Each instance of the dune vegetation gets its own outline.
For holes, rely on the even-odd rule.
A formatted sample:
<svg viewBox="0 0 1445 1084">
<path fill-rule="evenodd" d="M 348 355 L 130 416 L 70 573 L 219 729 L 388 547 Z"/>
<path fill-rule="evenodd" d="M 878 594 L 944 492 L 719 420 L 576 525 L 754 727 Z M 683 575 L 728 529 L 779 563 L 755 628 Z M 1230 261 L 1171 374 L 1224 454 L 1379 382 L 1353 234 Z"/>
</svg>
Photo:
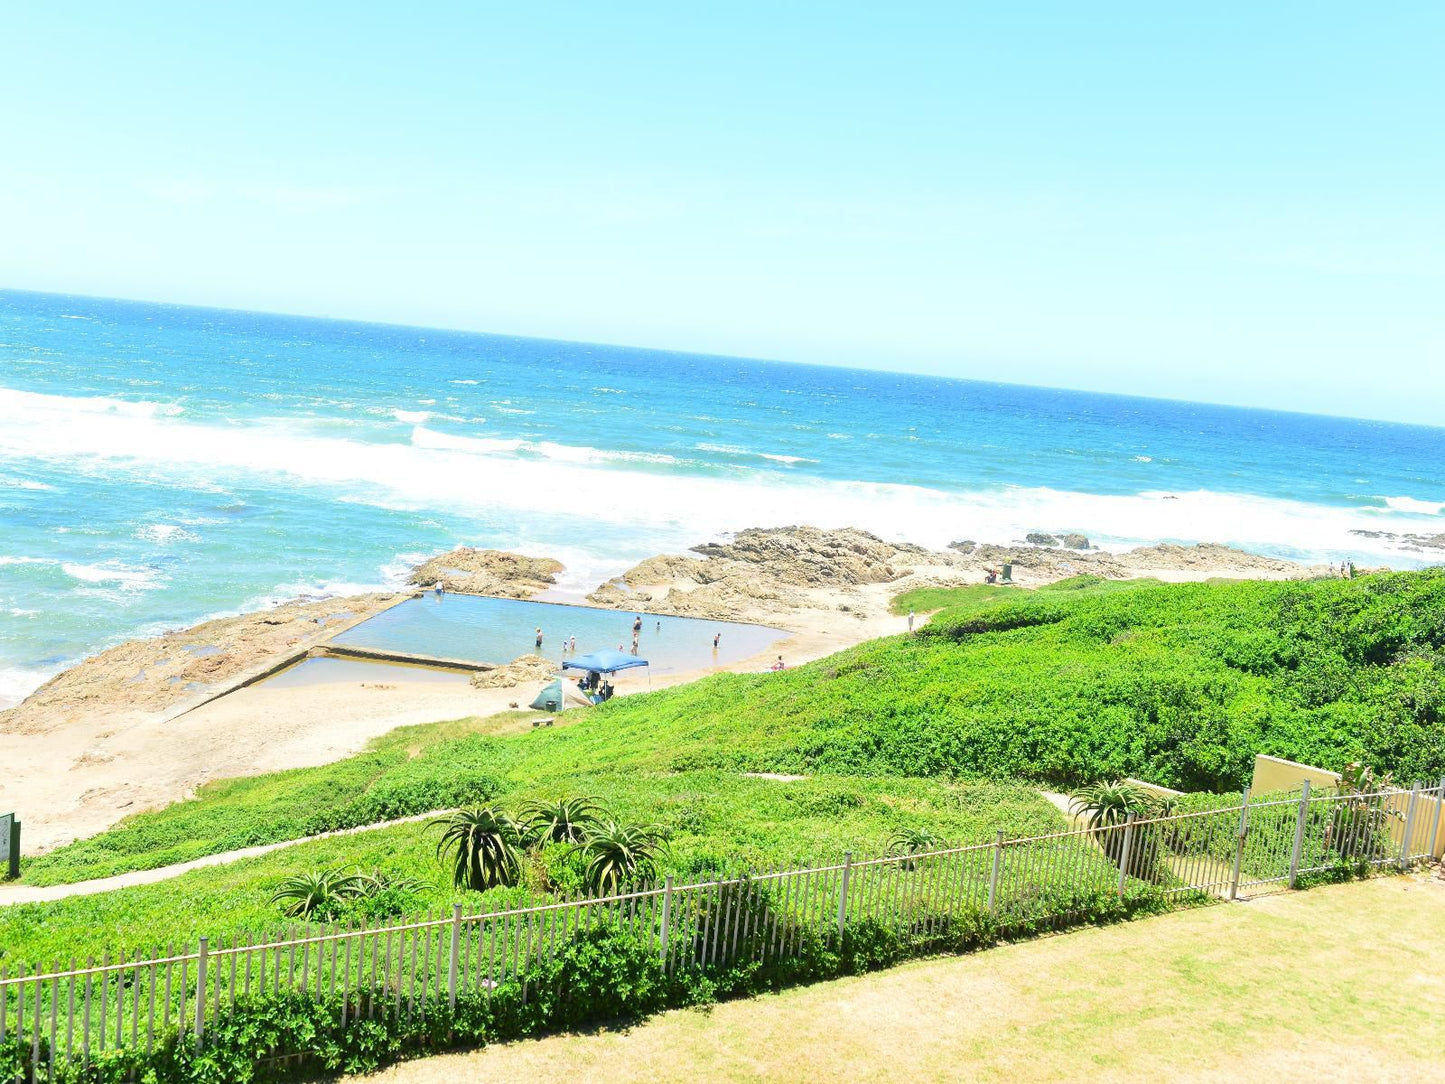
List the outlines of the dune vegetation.
<svg viewBox="0 0 1445 1084">
<path fill-rule="evenodd" d="M 1062 819 L 1036 788 L 1064 789 L 1126 774 L 1189 790 L 1232 791 L 1247 781 L 1254 754 L 1264 752 L 1334 768 L 1359 759 L 1404 778 L 1438 778 L 1445 766 L 1445 573 L 1422 572 L 1303 582 L 1119 583 L 1080 578 L 1045 589 L 968 588 L 903 595 L 898 608 L 938 611 L 917 634 L 879 639 L 785 673 L 722 676 L 569 713 L 556 728 L 531 729 L 522 715 L 400 729 L 356 756 L 330 765 L 217 783 L 192 800 L 131 817 L 109 831 L 27 862 L 22 877 L 31 884 L 71 882 L 396 817 L 483 801 L 511 811 L 530 801 L 595 795 L 625 822 L 663 825 L 672 835 L 661 870 L 687 875 L 835 858 L 844 851 L 881 851 L 900 830 L 922 829 L 939 839 L 973 841 L 1054 830 Z M 416 909 L 442 906 L 456 895 L 435 855 L 436 833 L 409 824 L 311 843 L 149 887 L 0 910 L 0 945 L 14 957 L 141 945 L 161 925 L 177 937 L 274 928 L 282 918 L 267 896 L 279 881 L 303 872 L 344 866 L 428 883 L 407 901 Z M 578 890 L 580 859 L 558 844 L 538 857 L 524 885 L 504 892 Z M 788 781 L 746 773 L 796 774 Z"/>
</svg>

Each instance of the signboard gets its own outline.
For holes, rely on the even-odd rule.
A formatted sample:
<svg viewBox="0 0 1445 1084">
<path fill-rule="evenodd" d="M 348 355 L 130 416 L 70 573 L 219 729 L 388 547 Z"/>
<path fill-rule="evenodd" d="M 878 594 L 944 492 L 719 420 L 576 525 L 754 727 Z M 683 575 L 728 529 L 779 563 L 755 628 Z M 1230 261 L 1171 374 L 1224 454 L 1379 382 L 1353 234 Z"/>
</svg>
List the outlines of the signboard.
<svg viewBox="0 0 1445 1084">
<path fill-rule="evenodd" d="M 3 869 L 8 877 L 15 878 L 19 876 L 20 824 L 15 818 L 14 813 L 0 815 L 0 869 Z"/>
</svg>

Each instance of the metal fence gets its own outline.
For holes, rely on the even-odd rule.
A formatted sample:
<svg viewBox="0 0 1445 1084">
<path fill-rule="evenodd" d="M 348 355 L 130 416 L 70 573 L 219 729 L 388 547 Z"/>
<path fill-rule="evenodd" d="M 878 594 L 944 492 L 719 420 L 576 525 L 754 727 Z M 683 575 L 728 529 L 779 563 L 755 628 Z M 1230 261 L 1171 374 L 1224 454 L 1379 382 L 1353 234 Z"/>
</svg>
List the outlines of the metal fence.
<svg viewBox="0 0 1445 1084">
<path fill-rule="evenodd" d="M 1159 907 L 1182 907 L 1297 883 L 1300 877 L 1340 868 L 1402 867 L 1431 857 L 1445 805 L 1444 778 L 1438 786 L 1356 795 L 1329 793 L 1251 801 L 1247 790 L 1238 805 L 1039 836 L 866 859 L 806 869 L 759 871 L 704 882 L 647 884 L 603 898 L 566 899 L 525 908 L 473 913 L 457 903 L 449 914 L 372 926 L 297 927 L 273 938 L 201 939 L 197 947 L 169 948 L 138 959 L 90 959 L 81 965 L 0 969 L 0 1049 L 27 1051 L 32 1084 L 48 1079 L 66 1062 L 88 1061 L 124 1048 L 149 1051 L 170 1035 L 203 1044 L 207 1027 L 231 1006 L 259 994 L 293 992 L 335 1004 L 339 1027 L 360 1017 L 409 1016 L 512 984 L 526 1000 L 529 980 L 578 932 L 604 926 L 621 929 L 654 952 L 667 972 L 790 959 L 810 944 L 837 947 L 847 932 L 868 925 L 891 932 L 917 953 L 956 944 L 962 924 L 981 921 L 1002 936 L 1073 924 L 1098 912 L 1099 900 L 1143 892 Z"/>
</svg>

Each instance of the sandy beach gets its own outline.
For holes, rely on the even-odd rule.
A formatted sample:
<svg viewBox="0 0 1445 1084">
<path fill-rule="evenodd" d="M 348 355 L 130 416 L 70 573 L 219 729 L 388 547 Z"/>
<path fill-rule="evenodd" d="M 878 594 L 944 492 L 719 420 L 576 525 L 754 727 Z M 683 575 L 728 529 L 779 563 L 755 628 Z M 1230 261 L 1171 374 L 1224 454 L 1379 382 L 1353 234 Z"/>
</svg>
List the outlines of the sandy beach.
<svg viewBox="0 0 1445 1084">
<path fill-rule="evenodd" d="M 0 713 L 0 807 L 21 811 L 27 853 L 37 853 L 102 830 L 131 813 L 183 799 L 211 780 L 328 762 L 355 753 L 374 737 L 400 726 L 495 713 L 533 698 L 538 682 L 482 689 L 465 682 L 363 679 L 276 687 L 261 681 L 191 707 L 192 703 L 311 647 L 404 596 L 373 595 L 296 603 L 112 648 L 63 673 L 19 706 Z M 892 544 L 860 531 L 787 528 L 740 532 L 729 542 L 700 546 L 695 553 L 661 555 L 619 572 L 578 602 L 649 612 L 769 624 L 791 634 L 777 648 L 724 666 L 663 675 L 634 671 L 617 676 L 620 696 L 693 680 L 719 670 L 760 671 L 781 654 L 789 666 L 801 664 L 865 640 L 906 631 L 906 618 L 889 613 L 892 597 L 913 587 L 983 582 L 985 570 L 1012 561 L 1014 580 L 1026 588 L 1084 572 L 1114 578 L 1148 576 L 1175 582 L 1213 577 L 1295 578 L 1324 572 L 1219 546 L 1143 548 L 1121 555 L 1053 548 L 959 544 L 945 552 Z M 419 587 L 441 578 L 453 589 L 484 587 L 492 594 L 560 599 L 551 579 L 561 564 L 479 550 L 458 550 L 420 565 L 412 579 Z M 199 642 L 215 648 L 203 655 L 179 649 Z"/>
</svg>

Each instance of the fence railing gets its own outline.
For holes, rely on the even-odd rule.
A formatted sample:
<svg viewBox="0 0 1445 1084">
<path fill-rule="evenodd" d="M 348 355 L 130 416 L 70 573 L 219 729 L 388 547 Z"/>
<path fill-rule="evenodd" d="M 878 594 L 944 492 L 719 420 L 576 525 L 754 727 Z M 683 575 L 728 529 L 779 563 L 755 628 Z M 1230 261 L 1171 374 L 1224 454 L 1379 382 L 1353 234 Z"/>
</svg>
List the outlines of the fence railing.
<svg viewBox="0 0 1445 1084">
<path fill-rule="evenodd" d="M 602 898 L 565 899 L 524 908 L 471 913 L 460 903 L 446 914 L 384 924 L 292 929 L 275 938 L 201 939 L 196 948 L 172 946 L 141 958 L 88 958 L 84 964 L 0 968 L 0 1047 L 27 1051 L 31 1084 L 53 1077 L 60 1066 L 122 1049 L 150 1051 L 169 1036 L 204 1044 L 207 1026 L 230 1007 L 259 994 L 290 992 L 336 1003 L 339 1027 L 360 1017 L 411 1016 L 513 983 L 526 1001 L 530 977 L 577 933 L 604 925 L 623 930 L 656 954 L 665 972 L 787 960 L 811 941 L 836 946 L 850 930 L 866 922 L 891 931 L 917 952 L 948 944 L 963 919 L 983 919 L 1001 936 L 1087 920 L 1103 898 L 1142 889 L 1165 908 L 1234 897 L 1339 867 L 1405 867 L 1432 854 L 1445 802 L 1444 778 L 1438 786 L 1355 795 L 1330 793 L 1251 802 L 1247 790 L 1238 805 L 1033 837 L 871 858 L 806 869 L 760 871 L 714 880 L 646 884 Z"/>
</svg>

